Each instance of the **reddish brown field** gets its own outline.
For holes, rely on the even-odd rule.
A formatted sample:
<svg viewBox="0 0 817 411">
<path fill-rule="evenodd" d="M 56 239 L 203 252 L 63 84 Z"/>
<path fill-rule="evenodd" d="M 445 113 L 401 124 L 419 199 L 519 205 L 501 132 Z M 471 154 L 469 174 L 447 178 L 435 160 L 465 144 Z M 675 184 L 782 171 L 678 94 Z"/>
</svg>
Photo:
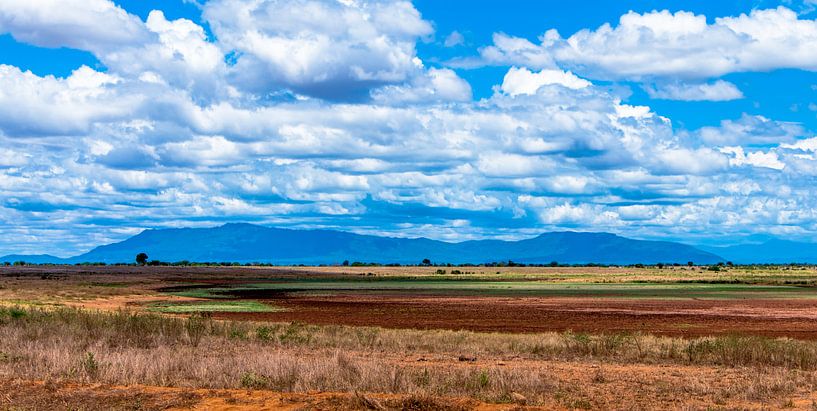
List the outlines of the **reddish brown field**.
<svg viewBox="0 0 817 411">
<path fill-rule="evenodd" d="M 490 332 L 560 332 L 613 333 L 636 332 L 670 336 L 693 337 L 708 335 L 741 334 L 816 340 L 817 336 L 817 300 L 648 300 L 552 297 L 548 298 L 458 297 L 441 297 L 419 296 L 408 298 L 397 296 L 366 296 L 342 294 L 328 297 L 296 296 L 279 298 L 268 302 L 287 310 L 282 312 L 258 313 L 216 313 L 219 318 L 241 320 L 290 322 L 295 321 L 318 324 L 338 324 L 358 326 L 376 326 L 394 328 L 468 330 Z"/>
</svg>

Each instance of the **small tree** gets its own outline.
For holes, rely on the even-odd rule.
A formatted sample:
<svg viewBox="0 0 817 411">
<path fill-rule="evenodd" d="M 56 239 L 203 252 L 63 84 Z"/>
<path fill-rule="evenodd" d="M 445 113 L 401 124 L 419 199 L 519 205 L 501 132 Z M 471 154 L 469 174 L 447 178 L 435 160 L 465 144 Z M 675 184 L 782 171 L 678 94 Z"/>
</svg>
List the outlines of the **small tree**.
<svg viewBox="0 0 817 411">
<path fill-rule="evenodd" d="M 350 265 L 349 260 L 344 260 L 342 264 L 342 266 L 348 266 Z"/>
<path fill-rule="evenodd" d="M 422 260 L 422 265 L 426 266 L 430 266 L 431 264 L 431 263 L 430 259 L 426 258 Z"/>
<path fill-rule="evenodd" d="M 145 253 L 144 252 L 137 254 L 137 255 L 135 259 L 137 264 L 141 265 L 145 265 L 146 264 L 148 260 L 148 255 Z"/>
<path fill-rule="evenodd" d="M 693 267 L 694 266 L 694 262 L 692 261 L 690 261 L 686 264 L 690 267 Z"/>
</svg>

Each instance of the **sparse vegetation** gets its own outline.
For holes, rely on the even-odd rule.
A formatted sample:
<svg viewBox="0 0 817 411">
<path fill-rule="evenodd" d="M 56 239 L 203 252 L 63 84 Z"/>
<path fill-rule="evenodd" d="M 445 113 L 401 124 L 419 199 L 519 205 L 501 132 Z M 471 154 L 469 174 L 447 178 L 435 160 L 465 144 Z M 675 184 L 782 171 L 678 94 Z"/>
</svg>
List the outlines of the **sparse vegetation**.
<svg viewBox="0 0 817 411">
<path fill-rule="evenodd" d="M 423 331 L 294 324 L 270 324 L 259 327 L 246 323 L 212 321 L 198 314 L 186 319 L 149 314 L 88 312 L 74 309 L 52 310 L 5 308 L 0 312 L 1 351 L 0 372 L 25 378 L 50 379 L 70 377 L 113 384 L 193 385 L 208 388 L 243 388 L 294 391 L 382 392 L 464 396 L 495 402 L 511 401 L 513 392 L 535 405 L 567 388 L 535 366 L 536 361 L 604 362 L 614 364 L 686 364 L 753 368 L 752 373 L 768 374 L 770 369 L 788 370 L 799 383 L 816 384 L 813 379 L 803 379 L 817 368 L 817 343 L 756 337 L 717 337 L 688 340 L 638 335 L 539 334 L 535 335 L 483 334 L 458 331 Z M 419 363 L 407 364 L 387 359 L 395 354 L 422 357 L 427 355 L 460 356 L 463 351 L 480 358 L 464 362 L 474 367 L 438 367 Z M 593 371 L 587 383 L 600 384 L 608 382 L 610 370 Z M 786 387 L 760 393 L 759 388 L 752 394 L 764 399 L 792 391 Z M 519 358 L 523 365 L 505 369 L 496 358 Z M 254 337 L 237 340 L 231 337 L 235 332 Z M 304 349 L 311 350 L 309 357 L 297 354 Z"/>
<path fill-rule="evenodd" d="M 200 302 L 168 303 L 156 303 L 150 306 L 150 310 L 165 313 L 176 313 L 181 314 L 185 313 L 218 312 L 272 312 L 280 309 L 269 305 L 254 301 L 198 301 Z"/>
</svg>

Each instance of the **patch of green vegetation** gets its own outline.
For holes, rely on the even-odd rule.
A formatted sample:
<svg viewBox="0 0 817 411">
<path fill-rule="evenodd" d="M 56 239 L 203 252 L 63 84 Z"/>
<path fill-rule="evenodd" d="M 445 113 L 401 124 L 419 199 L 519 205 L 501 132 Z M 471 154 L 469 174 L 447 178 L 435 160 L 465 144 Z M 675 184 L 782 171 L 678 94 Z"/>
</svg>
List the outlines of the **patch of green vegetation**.
<svg viewBox="0 0 817 411">
<path fill-rule="evenodd" d="M 281 311 L 282 309 L 255 301 L 207 301 L 188 303 L 155 303 L 150 306 L 149 311 L 180 314 L 189 313 L 214 312 L 272 312 Z"/>
</svg>

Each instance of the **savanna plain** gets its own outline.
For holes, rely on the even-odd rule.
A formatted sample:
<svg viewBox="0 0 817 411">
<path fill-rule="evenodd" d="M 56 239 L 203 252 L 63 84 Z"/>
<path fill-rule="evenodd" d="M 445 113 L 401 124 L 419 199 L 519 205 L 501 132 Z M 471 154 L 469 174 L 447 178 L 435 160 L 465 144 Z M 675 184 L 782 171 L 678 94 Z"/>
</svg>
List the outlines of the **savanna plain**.
<svg viewBox="0 0 817 411">
<path fill-rule="evenodd" d="M 236 267 L 26 266 L 0 268 L 0 409 L 141 410 L 166 409 L 456 409 L 817 409 L 817 270 L 813 267 L 643 267 Z"/>
</svg>

